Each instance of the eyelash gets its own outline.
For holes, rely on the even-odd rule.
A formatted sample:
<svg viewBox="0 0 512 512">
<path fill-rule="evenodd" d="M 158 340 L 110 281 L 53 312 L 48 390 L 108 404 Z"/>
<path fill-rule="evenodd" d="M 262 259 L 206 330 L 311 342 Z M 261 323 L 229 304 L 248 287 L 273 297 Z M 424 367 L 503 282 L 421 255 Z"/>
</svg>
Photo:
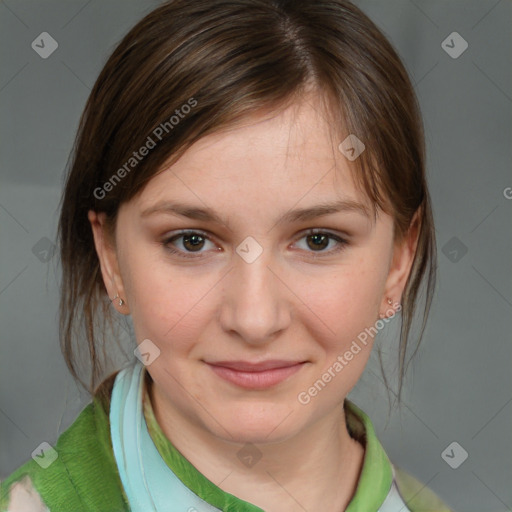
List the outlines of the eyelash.
<svg viewBox="0 0 512 512">
<path fill-rule="evenodd" d="M 201 252 L 195 253 L 186 252 L 173 248 L 170 244 L 176 240 L 191 235 L 198 235 L 207 240 L 212 242 L 211 238 L 206 233 L 199 231 L 185 230 L 163 240 L 162 244 L 167 252 L 185 259 L 194 259 L 201 258 Z M 305 251 L 311 253 L 312 258 L 315 259 L 325 257 L 340 252 L 349 244 L 348 241 L 333 233 L 319 229 L 310 229 L 301 236 L 298 240 L 312 235 L 321 234 L 326 235 L 330 239 L 338 242 L 337 248 L 327 251 Z"/>
</svg>

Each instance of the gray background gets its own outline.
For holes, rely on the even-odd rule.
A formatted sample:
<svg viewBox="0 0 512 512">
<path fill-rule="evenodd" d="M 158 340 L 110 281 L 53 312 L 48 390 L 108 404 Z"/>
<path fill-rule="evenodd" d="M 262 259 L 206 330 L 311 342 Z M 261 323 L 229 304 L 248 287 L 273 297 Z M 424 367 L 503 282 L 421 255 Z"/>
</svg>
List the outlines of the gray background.
<svg viewBox="0 0 512 512">
<path fill-rule="evenodd" d="M 457 511 L 485 512 L 512 510 L 512 439 L 511 339 L 507 322 L 511 318 L 512 292 L 510 265 L 512 250 L 510 222 L 512 203 L 503 193 L 511 184 L 511 4 L 509 0 L 473 1 L 368 0 L 356 2 L 387 35 L 400 53 L 414 82 L 424 116 L 428 153 L 428 173 L 436 223 L 439 257 L 438 287 L 425 337 L 408 376 L 402 411 L 387 417 L 387 398 L 375 355 L 349 397 L 369 415 L 391 460 L 423 481 Z M 0 199 L 0 319 L 1 323 L 0 402 L 0 477 L 4 477 L 30 457 L 33 450 L 44 440 L 52 445 L 90 399 L 73 383 L 61 356 L 57 337 L 58 269 L 56 255 L 51 259 L 65 167 L 81 112 L 94 81 L 113 48 L 131 26 L 157 5 L 159 1 L 43 1 L 10 0 L 0 2 L 0 125 L 1 176 Z M 395 366 L 397 325 L 395 320 L 379 339 L 389 359 L 389 376 Z M 52 55 L 43 60 L 30 45 L 43 32 L 48 32 L 60 45 Z M 440 45 L 455 30 L 468 42 L 468 49 L 457 58 L 450 57 Z M 452 469 L 440 455 L 455 440 L 469 455 L 457 469 Z M 126 347 L 134 346 L 127 333 Z"/>
</svg>

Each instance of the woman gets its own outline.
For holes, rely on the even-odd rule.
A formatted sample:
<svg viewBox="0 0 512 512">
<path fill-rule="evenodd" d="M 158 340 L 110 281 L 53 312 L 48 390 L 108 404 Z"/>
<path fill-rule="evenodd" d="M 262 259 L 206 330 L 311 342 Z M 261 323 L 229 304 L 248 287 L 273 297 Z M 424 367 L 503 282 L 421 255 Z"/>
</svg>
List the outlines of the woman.
<svg viewBox="0 0 512 512">
<path fill-rule="evenodd" d="M 3 495 L 11 510 L 102 510 L 345 511 L 448 510 L 436 495 L 390 462 L 366 414 L 346 398 L 366 367 L 376 333 L 399 312 L 402 322 L 399 359 L 401 389 L 411 324 L 421 280 L 427 281 L 426 321 L 435 283 L 435 237 L 425 171 L 421 118 L 413 89 L 397 54 L 379 30 L 358 8 L 343 0 L 172 0 L 157 8 L 134 27 L 114 51 L 97 80 L 83 114 L 63 198 L 59 228 L 63 277 L 61 312 L 63 351 L 72 373 L 79 379 L 80 327 L 85 334 L 92 368 L 89 386 L 94 399 L 50 451 L 18 468 L 3 484 Z M 100 349 L 114 353 L 107 326 L 114 310 L 132 319 L 137 346 L 133 363 L 105 379 Z"/>
</svg>

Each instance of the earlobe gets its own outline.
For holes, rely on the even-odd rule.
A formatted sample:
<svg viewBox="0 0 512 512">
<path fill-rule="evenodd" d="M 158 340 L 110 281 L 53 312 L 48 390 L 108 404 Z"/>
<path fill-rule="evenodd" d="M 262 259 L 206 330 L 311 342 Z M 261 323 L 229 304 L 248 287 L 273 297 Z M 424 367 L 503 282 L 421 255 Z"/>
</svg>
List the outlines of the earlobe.
<svg viewBox="0 0 512 512">
<path fill-rule="evenodd" d="M 379 317 L 381 318 L 379 319 L 389 318 L 393 317 L 396 313 L 400 312 L 402 308 L 402 304 L 400 302 L 394 301 L 391 297 L 387 297 L 386 300 L 387 308 L 385 313 L 380 313 Z"/>
<path fill-rule="evenodd" d="M 92 231 L 97 255 L 99 260 L 103 281 L 109 297 L 115 308 L 122 314 L 129 314 L 128 306 L 122 297 L 125 297 L 123 282 L 120 274 L 115 244 L 110 240 L 107 232 L 106 219 L 106 214 L 103 212 L 96 212 L 91 209 L 88 213 L 88 218 L 90 222 Z"/>
</svg>

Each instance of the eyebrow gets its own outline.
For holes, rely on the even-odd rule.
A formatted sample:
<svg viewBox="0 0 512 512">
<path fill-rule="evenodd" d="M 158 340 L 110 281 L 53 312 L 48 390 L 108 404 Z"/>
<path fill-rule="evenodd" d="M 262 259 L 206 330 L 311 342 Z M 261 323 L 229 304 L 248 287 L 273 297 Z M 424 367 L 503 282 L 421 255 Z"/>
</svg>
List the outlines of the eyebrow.
<svg viewBox="0 0 512 512">
<path fill-rule="evenodd" d="M 364 205 L 352 200 L 337 200 L 339 201 L 322 203 L 311 207 L 296 209 L 287 212 L 280 217 L 277 222 L 286 222 L 290 223 L 311 220 L 319 217 L 341 212 L 354 212 L 360 214 L 371 220 L 370 210 Z M 177 215 L 205 222 L 216 222 L 222 224 L 226 224 L 215 211 L 208 207 L 202 208 L 197 207 L 178 202 L 162 201 L 155 205 L 142 211 L 141 217 L 147 217 L 156 213 L 164 214 Z"/>
</svg>

